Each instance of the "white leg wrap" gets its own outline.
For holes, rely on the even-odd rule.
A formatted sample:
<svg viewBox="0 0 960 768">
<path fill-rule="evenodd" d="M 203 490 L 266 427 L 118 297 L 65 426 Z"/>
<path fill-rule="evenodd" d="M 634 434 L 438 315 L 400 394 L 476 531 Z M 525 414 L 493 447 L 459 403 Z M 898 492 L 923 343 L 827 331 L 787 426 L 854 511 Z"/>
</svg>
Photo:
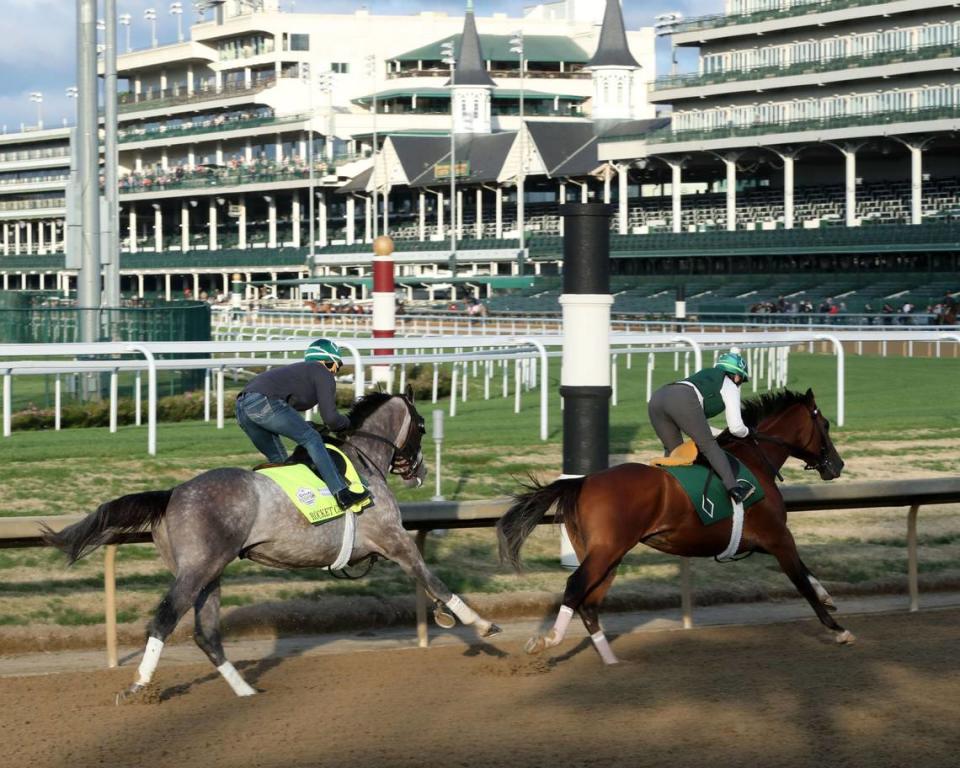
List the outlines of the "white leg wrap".
<svg viewBox="0 0 960 768">
<path fill-rule="evenodd" d="M 138 677 L 136 683 L 140 685 L 146 685 L 150 683 L 153 675 L 157 667 L 164 645 L 163 641 L 152 637 L 148 639 L 142 659 L 138 669 Z"/>
<path fill-rule="evenodd" d="M 548 646 L 555 646 L 562 642 L 574 613 L 573 609 L 567 606 L 563 605 L 559 610 L 554 626 L 548 634 L 546 638 L 546 642 Z"/>
<path fill-rule="evenodd" d="M 478 616 L 474 610 L 468 606 L 454 593 L 446 605 L 464 625 L 470 625 L 477 621 Z"/>
<path fill-rule="evenodd" d="M 829 594 L 818 580 L 812 576 L 808 576 L 809 581 L 817 594 L 821 601 L 826 601 L 831 599 Z"/>
<path fill-rule="evenodd" d="M 592 641 L 603 662 L 607 665 L 617 664 L 618 660 L 611 648 L 608 641 L 605 636 L 602 630 L 590 636 Z"/>
<path fill-rule="evenodd" d="M 258 693 L 242 677 L 231 662 L 228 661 L 216 668 L 232 689 L 237 696 L 250 696 Z"/>
</svg>

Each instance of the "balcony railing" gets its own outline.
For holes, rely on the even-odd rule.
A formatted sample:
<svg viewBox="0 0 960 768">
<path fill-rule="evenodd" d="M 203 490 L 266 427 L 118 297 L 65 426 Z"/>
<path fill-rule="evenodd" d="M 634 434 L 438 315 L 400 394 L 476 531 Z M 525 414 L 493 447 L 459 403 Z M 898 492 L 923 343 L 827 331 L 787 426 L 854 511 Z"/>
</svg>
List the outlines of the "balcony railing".
<svg viewBox="0 0 960 768">
<path fill-rule="evenodd" d="M 542 79 L 588 79 L 592 76 L 589 71 L 583 70 L 567 71 L 563 72 L 555 71 L 528 71 L 524 74 L 526 78 L 533 80 Z M 450 73 L 447 67 L 426 69 L 394 71 L 387 73 L 387 79 L 419 77 L 442 77 L 449 78 Z M 500 79 L 519 78 L 519 72 L 515 69 L 507 69 L 501 70 L 496 69 L 487 71 L 491 77 Z"/>
<path fill-rule="evenodd" d="M 788 65 L 752 67 L 703 74 L 695 73 L 660 77 L 653 83 L 652 90 L 659 91 L 675 88 L 700 87 L 729 82 L 784 77 L 839 70 L 960 56 L 960 43 L 956 42 L 921 46 L 911 49 L 891 49 L 839 58 L 828 58 L 798 62 Z"/>
<path fill-rule="evenodd" d="M 0 163 L 51 158 L 70 157 L 70 151 L 69 146 L 61 146 L 47 148 L 28 150 L 23 150 L 0 152 Z"/>
<path fill-rule="evenodd" d="M 25 185 L 62 182 L 69 180 L 69 173 L 63 173 L 61 174 L 25 176 L 21 177 L 4 177 L 0 176 L 0 187 L 8 186 Z"/>
<path fill-rule="evenodd" d="M 245 119 L 237 118 L 217 123 L 215 119 L 208 120 L 201 124 L 192 124 L 169 127 L 161 127 L 148 129 L 141 132 L 135 132 L 131 131 L 119 137 L 119 143 L 125 143 L 173 138 L 179 136 L 196 135 L 208 133 L 224 133 L 232 131 L 246 130 L 263 126 L 273 126 L 301 122 L 309 119 L 307 115 L 282 116 L 271 116 Z"/>
<path fill-rule="evenodd" d="M 941 106 L 909 110 L 879 111 L 810 119 L 801 119 L 788 121 L 755 123 L 744 125 L 728 125 L 711 128 L 681 130 L 661 129 L 644 134 L 620 135 L 602 139 L 606 142 L 643 140 L 650 144 L 656 144 L 750 136 L 780 133 L 830 130 L 848 127 L 882 125 L 905 122 L 918 122 L 941 119 L 955 119 L 960 117 L 960 106 Z"/>
<path fill-rule="evenodd" d="M 822 13 L 856 7 L 884 4 L 881 0 L 796 0 L 792 2 L 784 2 L 780 7 L 755 11 L 750 13 L 725 15 L 721 14 L 689 18 L 675 25 L 674 32 L 680 33 L 760 22 L 816 13 Z"/>
<path fill-rule="evenodd" d="M 65 207 L 65 199 L 51 198 L 36 199 L 5 201 L 0 201 L 0 211 L 29 211 L 37 209 L 61 208 Z"/>
<path fill-rule="evenodd" d="M 185 85 L 174 88 L 152 90 L 138 94 L 134 92 L 119 92 L 118 97 L 118 111 L 124 112 L 165 107 L 255 94 L 275 84 L 275 78 L 264 78 L 248 86 L 242 85 L 226 85 L 218 89 L 208 86 L 196 90 L 189 94 Z"/>
</svg>

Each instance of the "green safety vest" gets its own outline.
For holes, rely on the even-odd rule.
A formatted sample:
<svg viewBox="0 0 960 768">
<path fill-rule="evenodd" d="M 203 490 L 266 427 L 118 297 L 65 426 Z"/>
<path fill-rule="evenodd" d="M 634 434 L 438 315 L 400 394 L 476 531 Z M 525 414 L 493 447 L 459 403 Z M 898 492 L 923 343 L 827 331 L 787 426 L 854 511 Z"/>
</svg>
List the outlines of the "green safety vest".
<svg viewBox="0 0 960 768">
<path fill-rule="evenodd" d="M 726 373 L 718 367 L 711 367 L 699 371 L 683 380 L 693 384 L 702 396 L 704 411 L 707 418 L 711 418 L 723 412 L 725 407 L 721 394 L 721 389 Z"/>
</svg>

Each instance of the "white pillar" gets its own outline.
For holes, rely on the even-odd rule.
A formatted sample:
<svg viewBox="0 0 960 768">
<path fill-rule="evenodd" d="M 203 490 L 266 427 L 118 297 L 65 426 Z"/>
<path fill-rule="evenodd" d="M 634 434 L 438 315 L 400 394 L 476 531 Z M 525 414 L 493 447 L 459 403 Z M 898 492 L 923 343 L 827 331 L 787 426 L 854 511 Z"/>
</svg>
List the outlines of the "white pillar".
<svg viewBox="0 0 960 768">
<path fill-rule="evenodd" d="M 181 251 L 184 252 L 188 251 L 190 247 L 190 238 L 189 227 L 190 223 L 189 212 L 189 205 L 188 201 L 184 200 L 181 203 Z"/>
<path fill-rule="evenodd" d="M 733 154 L 729 154 L 723 159 L 726 166 L 726 215 L 727 223 L 726 227 L 727 231 L 735 231 L 737 227 L 736 214 L 736 165 L 737 155 Z"/>
<path fill-rule="evenodd" d="M 369 196 L 364 198 L 364 210 L 365 214 L 364 219 L 364 242 L 372 242 L 372 218 L 373 214 L 372 197 Z"/>
<path fill-rule="evenodd" d="M 629 214 L 628 199 L 628 164 L 617 166 L 618 174 L 618 230 L 619 234 L 624 235 L 628 234 L 628 218 Z"/>
<path fill-rule="evenodd" d="M 418 224 L 418 234 L 421 241 L 426 240 L 426 198 L 425 194 L 422 190 L 419 192 L 418 203 L 418 209 L 419 213 Z"/>
<path fill-rule="evenodd" d="M 301 205 L 299 195 L 295 190 L 292 199 L 292 208 L 291 212 L 292 226 L 292 247 L 297 248 L 301 247 Z"/>
<path fill-rule="evenodd" d="M 794 228 L 794 155 L 783 155 L 784 169 L 784 225 L 786 229 Z"/>
<path fill-rule="evenodd" d="M 464 209 L 463 200 L 463 192 L 462 188 L 458 188 L 456 192 L 456 220 L 455 224 L 456 230 L 456 236 L 458 240 L 463 238 L 463 213 Z M 451 226 L 453 226 L 455 222 L 451 221 Z"/>
<path fill-rule="evenodd" d="M 137 253 L 137 216 L 135 207 L 131 205 L 128 217 L 128 226 L 129 248 L 131 253 Z"/>
<path fill-rule="evenodd" d="M 843 150 L 845 160 L 846 172 L 845 172 L 846 226 L 852 227 L 857 225 L 856 208 L 856 154 L 857 148 L 849 146 Z"/>
<path fill-rule="evenodd" d="M 21 251 L 21 233 L 20 235 L 21 228 L 19 223 L 14 223 L 14 254 L 19 255 Z"/>
<path fill-rule="evenodd" d="M 137 283 L 137 293 L 139 298 L 144 298 L 145 291 L 144 280 L 144 273 L 136 273 Z"/>
<path fill-rule="evenodd" d="M 478 187 L 476 191 L 476 211 L 475 236 L 478 240 L 483 238 L 483 198 L 482 187 Z"/>
<path fill-rule="evenodd" d="M 276 195 L 269 195 L 268 206 L 268 248 L 277 248 L 277 212 Z"/>
<path fill-rule="evenodd" d="M 385 235 L 389 235 L 389 187 L 384 187 L 382 198 L 383 209 L 382 224 L 382 230 L 380 234 Z M 375 210 L 373 215 L 376 215 Z"/>
<path fill-rule="evenodd" d="M 172 298 L 171 277 L 172 276 L 168 273 L 164 275 L 165 287 L 165 297 L 166 301 L 170 301 Z"/>
<path fill-rule="evenodd" d="M 498 186 L 495 191 L 495 236 L 498 240 L 503 238 L 503 199 L 502 188 Z"/>
<path fill-rule="evenodd" d="M 922 175 L 923 153 L 922 146 L 910 146 L 911 158 L 911 224 L 918 225 L 922 223 Z"/>
<path fill-rule="evenodd" d="M 31 254 L 33 250 L 33 226 L 31 221 L 25 221 L 26 229 L 26 253 Z"/>
<path fill-rule="evenodd" d="M 239 214 L 237 218 L 238 234 L 238 249 L 247 249 L 247 210 L 245 198 L 241 197 L 239 200 Z"/>
<path fill-rule="evenodd" d="M 155 252 L 160 253 L 163 249 L 163 226 L 162 209 L 160 204 L 155 204 L 154 228 L 155 242 Z"/>
<path fill-rule="evenodd" d="M 3 255 L 8 257 L 9 253 L 9 223 L 3 223 Z"/>
<path fill-rule="evenodd" d="M 346 204 L 346 241 L 348 245 L 354 244 L 355 238 L 355 198 L 351 195 L 347 197 Z"/>
<path fill-rule="evenodd" d="M 609 164 L 604 167 L 603 182 L 603 202 L 608 205 L 611 203 L 612 195 L 611 185 L 612 177 L 612 170 Z"/>
<path fill-rule="evenodd" d="M 320 247 L 326 247 L 328 244 L 328 228 L 327 215 L 326 196 L 325 192 L 321 192 L 318 199 L 317 208 L 319 219 L 319 241 Z"/>
<path fill-rule="evenodd" d="M 671 183 L 672 205 L 672 232 L 677 233 L 682 232 L 681 184 L 682 182 L 682 170 L 680 161 L 671 163 L 672 179 Z"/>
<path fill-rule="evenodd" d="M 46 248 L 44 234 L 44 222 L 40 221 L 38 223 L 38 254 L 46 254 Z"/>
<path fill-rule="evenodd" d="M 444 236 L 444 192 L 439 192 L 437 196 L 437 223 L 438 235 L 442 240 Z"/>
<path fill-rule="evenodd" d="M 208 244 L 209 250 L 213 251 L 218 249 L 217 238 L 217 206 L 216 199 L 211 197 L 209 201 L 208 212 Z"/>
</svg>

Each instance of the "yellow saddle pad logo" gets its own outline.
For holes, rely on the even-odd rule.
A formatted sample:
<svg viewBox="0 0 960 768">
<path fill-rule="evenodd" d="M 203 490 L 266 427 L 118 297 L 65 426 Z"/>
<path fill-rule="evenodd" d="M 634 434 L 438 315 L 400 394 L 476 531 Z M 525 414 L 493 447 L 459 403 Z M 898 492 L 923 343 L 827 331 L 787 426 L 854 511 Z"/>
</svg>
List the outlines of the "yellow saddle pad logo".
<svg viewBox="0 0 960 768">
<path fill-rule="evenodd" d="M 311 524 L 319 524 L 342 516 L 345 510 L 341 509 L 326 484 L 304 464 L 296 464 L 255 470 L 278 484 L 297 508 Z M 331 453 L 337 466 L 341 464 L 341 459 L 345 467 L 344 476 L 351 491 L 360 492 L 364 489 L 361 479 L 352 463 L 344 453 L 334 446 L 328 444 L 327 448 Z M 372 500 L 367 499 L 349 510 L 358 513 L 371 504 Z"/>
</svg>

